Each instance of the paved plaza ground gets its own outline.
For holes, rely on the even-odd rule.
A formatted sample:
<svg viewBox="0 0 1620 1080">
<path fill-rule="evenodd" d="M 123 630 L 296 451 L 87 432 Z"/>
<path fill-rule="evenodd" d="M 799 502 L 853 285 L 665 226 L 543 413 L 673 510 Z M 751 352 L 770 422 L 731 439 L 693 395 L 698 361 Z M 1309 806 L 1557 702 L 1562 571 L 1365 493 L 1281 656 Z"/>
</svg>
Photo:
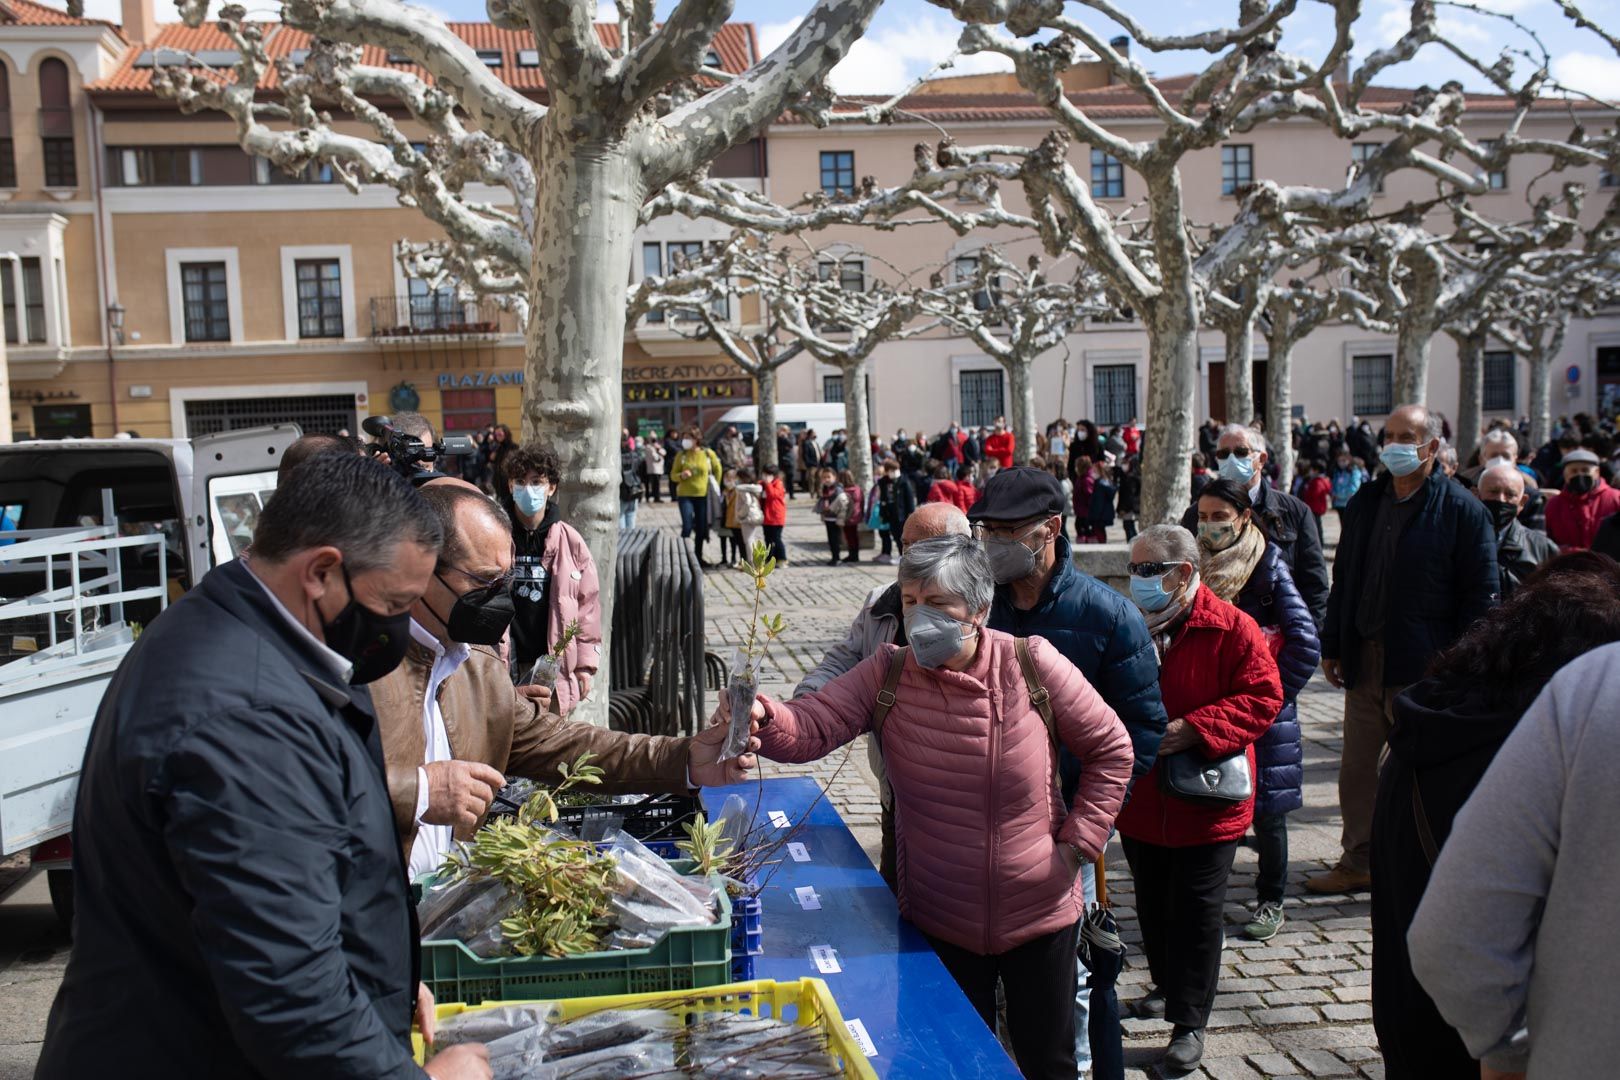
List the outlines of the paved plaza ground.
<svg viewBox="0 0 1620 1080">
<path fill-rule="evenodd" d="M 1301 696 L 1299 707 L 1305 737 L 1306 807 L 1290 816 L 1291 884 L 1287 926 L 1270 943 L 1252 944 L 1240 935 L 1254 891 L 1255 855 L 1241 849 L 1228 896 L 1228 938 L 1219 997 L 1212 1017 L 1204 1066 L 1189 1076 L 1228 1080 L 1262 1077 L 1382 1077 L 1369 1002 L 1371 936 L 1366 898 L 1302 896 L 1300 884 L 1306 875 L 1329 864 L 1339 852 L 1336 774 L 1342 731 L 1341 697 L 1318 676 Z M 791 506 L 787 536 L 792 564 L 773 578 L 770 610 L 781 610 L 789 623 L 785 641 L 773 647 L 764 691 L 784 694 L 844 632 L 870 589 L 893 580 L 894 568 L 870 563 L 828 568 L 822 530 L 803 494 Z M 17 875 L 0 864 L 0 890 L 10 889 L 0 904 L 0 1080 L 31 1078 L 45 1023 L 68 953 L 68 941 L 51 914 L 43 875 Z M 792 767 L 763 763 L 765 776 L 815 775 L 875 861 L 878 800 L 860 743 L 812 766 Z M 749 579 L 737 572 L 716 569 L 708 575 L 705 594 L 711 649 L 726 654 L 746 628 Z M 1137 997 L 1146 978 L 1124 858 L 1115 844 L 1107 855 L 1116 908 L 1133 951 L 1121 984 L 1122 997 Z M 1126 1020 L 1128 1076 L 1156 1076 L 1153 1066 L 1169 1037 L 1168 1024 Z M 639 525 L 679 527 L 674 509 L 667 503 L 643 506 Z M 1328 539 L 1331 548 L 1336 530 L 1330 520 Z"/>
</svg>

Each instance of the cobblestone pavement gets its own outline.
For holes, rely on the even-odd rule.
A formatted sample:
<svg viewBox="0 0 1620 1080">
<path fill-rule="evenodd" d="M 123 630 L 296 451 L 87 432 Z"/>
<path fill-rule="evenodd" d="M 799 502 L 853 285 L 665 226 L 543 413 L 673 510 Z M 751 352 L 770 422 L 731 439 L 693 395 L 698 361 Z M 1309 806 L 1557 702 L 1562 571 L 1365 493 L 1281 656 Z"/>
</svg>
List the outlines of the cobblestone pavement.
<svg viewBox="0 0 1620 1080">
<path fill-rule="evenodd" d="M 1342 732 L 1342 697 L 1318 675 L 1298 700 L 1305 742 L 1305 807 L 1290 816 L 1290 893 L 1285 927 L 1269 943 L 1250 942 L 1241 934 L 1254 898 L 1255 854 L 1240 848 L 1227 897 L 1227 938 L 1220 989 L 1211 1018 L 1203 1066 L 1186 1076 L 1214 1080 L 1246 1080 L 1263 1077 L 1383 1077 L 1371 1021 L 1370 994 L 1371 937 L 1367 896 L 1314 897 L 1302 891 L 1303 878 L 1337 859 L 1340 827 L 1336 783 Z M 829 568 L 822 529 L 803 496 L 789 504 L 788 546 L 791 564 L 773 577 L 766 610 L 783 612 L 788 622 L 784 646 L 773 646 L 764 691 L 785 694 L 847 630 L 849 621 L 871 589 L 893 581 L 894 567 L 873 564 L 865 551 L 860 564 Z M 876 791 L 861 745 L 856 744 L 808 767 L 761 763 L 766 776 L 811 775 L 818 777 L 875 864 L 878 844 Z M 712 650 L 726 653 L 746 630 L 752 601 L 750 579 L 737 572 L 715 569 L 705 579 L 705 598 Z M 1133 908 L 1134 892 L 1117 841 L 1107 855 L 1114 902 L 1131 954 L 1119 987 L 1122 1000 L 1141 996 L 1148 978 Z M 1160 1021 L 1124 1021 L 1128 1077 L 1153 1077 L 1171 1028 Z M 643 506 L 638 524 L 678 528 L 677 514 L 669 504 Z M 1336 540 L 1336 521 L 1328 520 L 1329 550 Z M 713 539 L 707 554 L 718 557 Z"/>
</svg>

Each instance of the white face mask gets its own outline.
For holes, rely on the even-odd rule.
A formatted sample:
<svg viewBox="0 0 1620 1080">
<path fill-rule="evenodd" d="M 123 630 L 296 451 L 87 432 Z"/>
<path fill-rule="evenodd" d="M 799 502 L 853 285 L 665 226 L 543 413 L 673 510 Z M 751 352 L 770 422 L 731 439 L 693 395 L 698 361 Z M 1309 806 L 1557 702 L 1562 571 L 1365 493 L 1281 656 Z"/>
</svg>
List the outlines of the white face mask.
<svg viewBox="0 0 1620 1080">
<path fill-rule="evenodd" d="M 691 450 L 695 445 L 693 440 L 689 438 L 686 438 L 681 440 L 680 446 L 685 450 Z"/>
<path fill-rule="evenodd" d="M 1513 459 L 1506 455 L 1496 455 L 1486 459 L 1486 468 L 1490 468 L 1499 465 L 1509 465 L 1513 464 Z"/>
</svg>

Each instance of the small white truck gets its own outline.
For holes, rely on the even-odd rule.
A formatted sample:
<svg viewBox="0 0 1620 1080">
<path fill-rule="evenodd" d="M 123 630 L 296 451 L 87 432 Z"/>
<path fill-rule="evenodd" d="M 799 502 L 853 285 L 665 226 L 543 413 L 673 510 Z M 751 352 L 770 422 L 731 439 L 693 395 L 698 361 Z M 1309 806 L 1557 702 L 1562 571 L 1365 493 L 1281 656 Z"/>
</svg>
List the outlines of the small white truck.
<svg viewBox="0 0 1620 1080">
<path fill-rule="evenodd" d="M 46 868 L 52 901 L 64 923 L 71 923 L 71 824 L 81 765 L 92 721 L 114 671 L 144 626 L 217 564 L 232 559 L 247 543 L 260 510 L 273 490 L 281 453 L 300 433 L 293 424 L 184 439 L 78 439 L 0 444 L 0 855 L 30 850 L 34 865 Z"/>
</svg>

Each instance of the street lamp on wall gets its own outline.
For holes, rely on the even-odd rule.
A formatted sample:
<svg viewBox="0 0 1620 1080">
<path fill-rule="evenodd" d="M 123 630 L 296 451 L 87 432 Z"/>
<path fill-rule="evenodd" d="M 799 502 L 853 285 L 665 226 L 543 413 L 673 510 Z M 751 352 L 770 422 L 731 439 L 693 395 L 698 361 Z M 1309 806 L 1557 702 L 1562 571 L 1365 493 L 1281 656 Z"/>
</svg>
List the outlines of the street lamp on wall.
<svg viewBox="0 0 1620 1080">
<path fill-rule="evenodd" d="M 125 344 L 124 324 L 126 309 L 116 301 L 107 307 L 107 318 L 110 331 L 119 345 Z"/>
</svg>

